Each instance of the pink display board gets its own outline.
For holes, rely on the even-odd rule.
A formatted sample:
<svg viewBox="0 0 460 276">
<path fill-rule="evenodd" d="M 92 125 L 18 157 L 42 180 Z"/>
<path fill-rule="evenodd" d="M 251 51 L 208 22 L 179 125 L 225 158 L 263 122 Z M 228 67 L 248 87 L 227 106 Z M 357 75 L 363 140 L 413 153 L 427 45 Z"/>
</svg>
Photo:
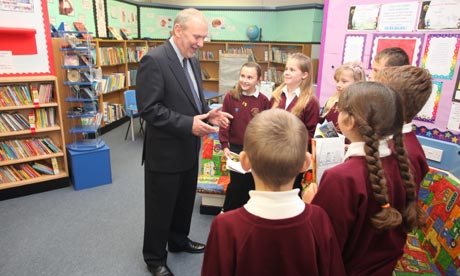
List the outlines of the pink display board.
<svg viewBox="0 0 460 276">
<path fill-rule="evenodd" d="M 459 71 L 460 57 L 458 51 L 460 44 L 460 26 L 456 29 L 455 27 L 434 29 L 420 28 L 420 21 L 424 21 L 422 10 L 423 3 L 418 1 L 406 2 L 407 9 L 417 6 L 416 19 L 409 23 L 401 21 L 388 23 L 382 26 L 380 32 L 379 27 L 363 29 L 349 29 L 355 7 L 365 5 L 364 9 L 369 15 L 373 14 L 372 5 L 380 5 L 380 18 L 382 14 L 382 4 L 390 11 L 389 5 L 399 5 L 402 1 L 392 0 L 363 0 L 335 1 L 325 0 L 317 93 L 322 106 L 328 98 L 335 93 L 334 73 L 336 68 L 344 62 L 361 56 L 368 75 L 373 56 L 382 48 L 401 45 L 409 49 L 412 64 L 429 69 L 439 90 L 433 90 L 434 96 L 430 102 L 433 106 L 424 111 L 428 115 L 414 119 L 415 128 L 425 130 L 418 134 L 432 138 L 460 144 L 459 105 L 453 101 L 459 98 L 456 85 L 459 78 Z M 380 19 L 370 19 L 371 23 Z M 443 54 L 439 54 L 442 46 Z M 453 55 L 446 56 L 446 52 Z M 366 18 L 361 14 L 361 19 Z M 367 25 L 372 27 L 372 23 Z"/>
</svg>

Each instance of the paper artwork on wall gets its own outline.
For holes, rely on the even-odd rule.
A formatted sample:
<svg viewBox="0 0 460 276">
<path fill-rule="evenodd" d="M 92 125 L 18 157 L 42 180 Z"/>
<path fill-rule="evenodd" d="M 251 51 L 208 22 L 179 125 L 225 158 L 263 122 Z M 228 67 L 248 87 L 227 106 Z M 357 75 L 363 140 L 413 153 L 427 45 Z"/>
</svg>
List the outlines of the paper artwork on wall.
<svg viewBox="0 0 460 276">
<path fill-rule="evenodd" d="M 97 36 L 100 37 L 107 37 L 107 26 L 105 14 L 105 7 L 104 0 L 94 0 L 95 2 L 96 16 L 96 20 Z"/>
<path fill-rule="evenodd" d="M 380 5 L 376 4 L 370 5 L 363 5 L 351 6 L 349 10 L 349 16 L 348 29 L 353 30 L 375 30 L 377 26 L 377 22 L 379 11 Z"/>
<path fill-rule="evenodd" d="M 431 94 L 425 105 L 415 118 L 417 120 L 422 121 L 429 122 L 433 123 L 435 121 L 438 108 L 441 94 L 442 88 L 443 83 L 439 81 L 433 81 L 433 85 Z"/>
<path fill-rule="evenodd" d="M 401 3 L 397 3 L 383 4 L 380 9 L 378 25 L 378 31 L 398 31 L 407 32 L 414 31 L 416 23 L 417 15 L 419 4 L 418 2 L 405 2 Z"/>
<path fill-rule="evenodd" d="M 363 34 L 361 35 L 352 35 L 350 34 L 345 36 L 344 49 L 343 55 L 342 64 L 347 62 L 354 61 L 358 60 L 362 62 L 363 61 L 364 49 L 366 37 L 367 36 Z"/>
<path fill-rule="evenodd" d="M 451 106 L 451 110 L 448 122 L 447 129 L 457 132 L 460 131 L 460 103 L 456 102 L 453 102 Z"/>
<path fill-rule="evenodd" d="M 369 65 L 370 70 L 374 56 L 379 52 L 384 49 L 392 47 L 400 47 L 408 54 L 410 62 L 413 66 L 418 66 L 421 54 L 421 50 L 423 39 L 423 34 L 374 34 L 373 43 Z"/>
<path fill-rule="evenodd" d="M 460 29 L 460 1 L 456 0 L 433 0 L 431 1 L 423 1 L 421 7 L 419 19 L 418 29 L 429 29 L 433 30 L 440 29 Z"/>
<path fill-rule="evenodd" d="M 427 36 L 427 41 L 425 47 L 423 59 L 421 67 L 428 69 L 434 78 L 451 79 L 453 78 L 455 68 L 460 45 L 460 34 L 431 34 Z"/>
</svg>

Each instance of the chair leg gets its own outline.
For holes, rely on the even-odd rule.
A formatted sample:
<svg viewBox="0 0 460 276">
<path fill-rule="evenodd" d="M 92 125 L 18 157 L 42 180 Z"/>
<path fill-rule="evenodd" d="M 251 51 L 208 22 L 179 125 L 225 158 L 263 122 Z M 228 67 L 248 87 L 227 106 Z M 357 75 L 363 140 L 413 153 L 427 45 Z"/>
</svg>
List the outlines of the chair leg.
<svg viewBox="0 0 460 276">
<path fill-rule="evenodd" d="M 144 121 L 140 116 L 139 118 L 140 124 L 140 128 L 139 132 L 143 134 L 144 134 L 144 132 L 143 125 Z"/>
<path fill-rule="evenodd" d="M 129 130 L 131 127 L 131 121 L 130 119 L 128 126 L 125 136 L 125 140 L 127 140 L 127 135 L 128 137 Z"/>
<path fill-rule="evenodd" d="M 134 135 L 134 118 L 132 115 L 130 119 L 131 131 L 132 141 L 133 141 L 135 140 Z"/>
</svg>

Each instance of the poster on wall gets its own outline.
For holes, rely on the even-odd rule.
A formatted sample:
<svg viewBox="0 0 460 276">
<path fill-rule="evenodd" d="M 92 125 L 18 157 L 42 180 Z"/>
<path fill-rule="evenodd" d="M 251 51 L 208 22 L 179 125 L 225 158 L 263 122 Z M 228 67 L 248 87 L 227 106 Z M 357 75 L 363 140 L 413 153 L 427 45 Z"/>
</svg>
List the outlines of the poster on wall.
<svg viewBox="0 0 460 276">
<path fill-rule="evenodd" d="M 421 121 L 429 122 L 433 123 L 435 121 L 438 108 L 441 94 L 442 88 L 443 83 L 439 81 L 433 81 L 432 92 L 429 98 L 426 103 L 422 109 L 417 115 L 414 119 Z"/>
<path fill-rule="evenodd" d="M 451 110 L 448 121 L 447 128 L 448 129 L 452 131 L 459 132 L 460 130 L 460 103 L 456 102 L 453 102 L 451 106 Z"/>
<path fill-rule="evenodd" d="M 403 34 L 399 35 L 393 34 L 374 34 L 372 47 L 371 52 L 371 58 L 369 64 L 370 69 L 374 57 L 377 53 L 384 49 L 392 47 L 400 47 L 408 54 L 410 62 L 413 66 L 418 66 L 420 60 L 422 43 L 423 41 L 423 34 Z"/>
<path fill-rule="evenodd" d="M 16 1 L 0 0 L 0 76 L 37 75 L 54 75 L 54 62 L 52 54 L 52 49 L 50 31 L 50 26 L 48 21 L 43 18 L 48 18 L 47 5 L 46 0 L 34 0 Z M 29 65 L 34 63 L 34 67 Z"/>
<path fill-rule="evenodd" d="M 344 49 L 342 64 L 348 62 L 356 61 L 358 60 L 362 62 L 363 60 L 366 35 L 362 34 L 358 35 L 352 35 L 350 34 L 345 36 Z"/>
<path fill-rule="evenodd" d="M 460 0 L 433 0 L 431 1 L 423 1 L 421 7 L 419 19 L 418 29 L 429 29 L 433 30 L 440 29 L 460 29 Z"/>
<path fill-rule="evenodd" d="M 409 32 L 415 30 L 416 23 L 419 3 L 415 1 L 416 2 L 407 2 L 399 3 L 383 4 L 380 9 L 380 12 L 378 18 L 378 31 L 394 31 Z"/>
<path fill-rule="evenodd" d="M 107 37 L 107 25 L 105 11 L 105 1 L 103 0 L 94 0 L 95 1 L 96 17 L 96 23 L 97 37 Z"/>
<path fill-rule="evenodd" d="M 449 79 L 453 78 L 457 60 L 460 44 L 460 34 L 429 34 L 427 40 L 424 52 L 423 61 L 421 67 L 428 69 L 434 78 Z"/>
<path fill-rule="evenodd" d="M 460 70 L 457 78 L 457 82 L 456 85 L 454 89 L 454 92 L 452 100 L 458 102 L 460 102 Z"/>
<path fill-rule="evenodd" d="M 380 5 L 376 4 L 371 5 L 363 5 L 351 6 L 349 9 L 348 22 L 348 26 L 347 26 L 349 30 L 375 30 L 377 26 L 377 22 L 379 11 Z"/>
</svg>

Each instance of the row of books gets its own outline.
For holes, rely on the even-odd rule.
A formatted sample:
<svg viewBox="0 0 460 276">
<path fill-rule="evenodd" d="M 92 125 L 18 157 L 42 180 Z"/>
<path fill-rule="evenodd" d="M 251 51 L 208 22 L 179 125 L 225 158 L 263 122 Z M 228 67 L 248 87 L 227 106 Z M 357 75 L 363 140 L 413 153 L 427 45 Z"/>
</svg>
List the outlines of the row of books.
<svg viewBox="0 0 460 276">
<path fill-rule="evenodd" d="M 134 63 L 140 61 L 142 57 L 148 53 L 148 47 L 146 46 L 139 46 L 134 49 L 132 48 L 127 48 L 127 54 L 128 62 Z"/>
<path fill-rule="evenodd" d="M 9 183 L 39 177 L 43 175 L 53 175 L 54 173 L 53 169 L 49 165 L 37 162 L 31 162 L 6 166 L 0 167 L 0 183 Z"/>
<path fill-rule="evenodd" d="M 50 138 L 46 137 L 37 138 L 15 139 L 10 140 L 0 141 L 0 161 L 8 160 L 12 160 L 31 157 L 35 156 L 51 154 L 60 152 L 59 148 L 58 148 Z"/>
<path fill-rule="evenodd" d="M 125 55 L 124 51 L 122 47 L 100 47 L 99 49 L 100 63 L 102 65 L 115 65 L 125 63 L 126 61 Z"/>
<path fill-rule="evenodd" d="M 26 118 L 24 115 L 17 112 L 10 113 L 4 112 L 0 113 L 0 132 L 3 133 L 30 129 L 30 124 L 34 123 L 36 128 L 45 128 L 50 127 L 55 125 L 55 110 L 54 106 L 49 108 L 44 108 L 36 109 L 34 113 L 29 114 L 29 118 Z"/>
<path fill-rule="evenodd" d="M 271 61 L 285 64 L 288 56 L 288 52 L 280 49 L 276 47 L 272 47 L 269 54 L 270 60 Z"/>
<path fill-rule="evenodd" d="M 126 111 L 125 113 L 124 105 L 120 104 L 105 102 L 103 103 L 104 113 L 104 123 L 109 124 L 120 119 L 121 119 L 126 116 Z"/>
<path fill-rule="evenodd" d="M 44 108 L 36 109 L 35 112 L 35 122 L 36 128 L 45 128 L 55 126 L 55 110 L 54 106 L 49 108 Z"/>
<path fill-rule="evenodd" d="M 1 113 L 0 114 L 0 131 L 1 133 L 5 133 L 15 131 L 30 129 L 30 125 L 28 120 L 23 114 L 16 112 L 11 113 L 3 112 Z"/>
<path fill-rule="evenodd" d="M 29 105 L 33 103 L 33 102 L 29 87 L 28 85 L 9 85 L 5 86 L 0 86 L 0 102 L 2 106 L 14 106 Z"/>
<path fill-rule="evenodd" d="M 266 73 L 266 77 L 264 72 L 264 79 L 265 81 L 274 82 L 275 84 L 279 84 L 283 82 L 284 80 L 284 76 L 283 71 L 279 70 L 278 70 L 274 67 L 269 67 Z"/>
<path fill-rule="evenodd" d="M 40 84 L 38 88 L 38 97 L 37 96 L 34 91 L 35 90 L 34 88 L 32 89 L 33 93 L 32 92 L 33 100 L 35 103 L 37 99 L 38 98 L 38 103 L 50 103 L 54 101 L 54 96 L 53 92 L 54 86 L 53 84 Z"/>
<path fill-rule="evenodd" d="M 113 74 L 103 76 L 102 79 L 94 80 L 92 84 L 93 84 L 93 88 L 97 95 L 104 94 L 114 91 L 122 89 L 125 87 L 125 79 L 126 77 L 124 73 L 111 73 Z"/>
<path fill-rule="evenodd" d="M 127 82 L 127 86 L 135 86 L 136 84 L 137 73 L 137 69 L 131 69 L 127 71 L 128 77 L 126 78 Z"/>
<path fill-rule="evenodd" d="M 195 54 L 198 59 L 201 60 L 214 60 L 215 58 L 214 53 L 211 51 L 209 51 L 197 50 L 196 54 Z"/>
<path fill-rule="evenodd" d="M 242 47 L 240 48 L 228 48 L 227 53 L 230 54 L 247 54 L 248 56 L 248 60 L 251 61 L 256 62 L 258 61 L 254 53 L 252 48 L 248 48 Z"/>
</svg>

